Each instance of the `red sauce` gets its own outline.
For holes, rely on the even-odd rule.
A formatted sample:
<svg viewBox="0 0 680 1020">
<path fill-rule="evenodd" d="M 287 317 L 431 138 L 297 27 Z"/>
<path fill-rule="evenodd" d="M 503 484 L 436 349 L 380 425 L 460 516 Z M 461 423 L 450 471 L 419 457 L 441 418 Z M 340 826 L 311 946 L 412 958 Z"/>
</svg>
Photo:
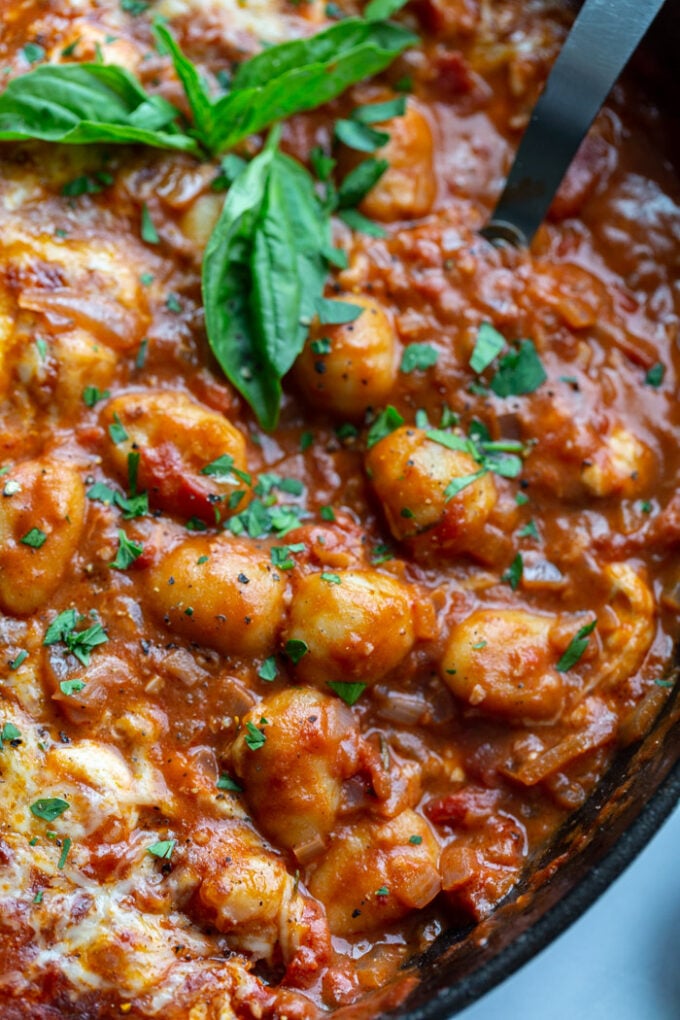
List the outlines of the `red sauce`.
<svg viewBox="0 0 680 1020">
<path fill-rule="evenodd" d="M 678 266 L 679 192 L 664 146 L 664 118 L 634 87 L 618 85 L 575 161 L 531 252 L 494 248 L 480 237 L 526 120 L 566 32 L 568 17 L 557 5 L 422 1 L 403 15 L 424 37 L 379 79 L 285 125 L 284 144 L 302 162 L 354 106 L 387 98 L 409 78 L 408 114 L 390 122 L 389 170 L 361 207 L 386 229 L 380 238 L 334 226 L 349 265 L 335 273 L 327 292 L 365 308 L 353 324 L 312 328 L 305 349 L 285 381 L 280 426 L 267 434 L 220 372 L 206 344 L 199 285 L 202 248 L 223 196 L 211 190 L 217 166 L 146 150 L 4 145 L 0 190 L 3 256 L 0 272 L 3 491 L 0 528 L 0 722 L 20 728 L 20 743 L 4 742 L 0 763 L 10 805 L 0 829 L 0 870 L 20 891 L 0 900 L 1 988 L 11 1016 L 38 1016 L 41 1003 L 63 1016 L 216 1017 L 229 1004 L 237 1016 L 300 1017 L 358 1001 L 449 926 L 483 918 L 507 895 L 557 828 L 590 795 L 618 748 L 639 738 L 668 693 L 663 680 L 678 633 Z M 27 71 L 20 47 L 36 40 L 51 53 L 80 38 L 80 61 L 116 29 L 107 53 L 177 102 L 179 92 L 166 59 L 150 56 L 148 19 L 121 15 L 113 3 L 77 14 L 27 2 L 7 14 L 0 54 L 13 75 Z M 171 23 L 193 60 L 214 69 L 235 58 L 245 39 L 210 13 L 192 13 Z M 497 395 L 527 341 L 546 378 L 528 391 Z M 477 372 L 469 364 L 483 329 L 504 342 L 493 363 Z M 112 180 L 97 193 L 64 198 L 63 184 L 104 170 Z M 69 800 L 69 809 L 49 822 L 28 811 L 36 796 Z M 144 206 L 159 235 L 158 245 L 139 238 Z M 49 639 L 54 618 L 75 608 L 79 617 Z M 226 456 L 235 470 L 203 470 Z M 145 493 L 149 512 L 135 513 L 134 499 Z M 100 924 L 84 929 L 98 901 Z M 311 28 L 290 13 L 296 33 Z"/>
</svg>

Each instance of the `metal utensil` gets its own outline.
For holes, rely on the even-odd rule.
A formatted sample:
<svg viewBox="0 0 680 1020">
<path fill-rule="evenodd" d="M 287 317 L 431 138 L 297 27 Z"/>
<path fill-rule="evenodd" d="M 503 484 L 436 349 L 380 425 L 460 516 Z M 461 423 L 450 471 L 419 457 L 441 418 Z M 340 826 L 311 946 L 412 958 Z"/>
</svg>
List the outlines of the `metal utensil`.
<svg viewBox="0 0 680 1020">
<path fill-rule="evenodd" d="M 480 232 L 491 242 L 528 246 L 546 215 L 560 183 L 602 104 L 665 0 L 585 0 L 569 34 L 554 64 L 518 149 L 503 191 L 488 225 Z"/>
</svg>

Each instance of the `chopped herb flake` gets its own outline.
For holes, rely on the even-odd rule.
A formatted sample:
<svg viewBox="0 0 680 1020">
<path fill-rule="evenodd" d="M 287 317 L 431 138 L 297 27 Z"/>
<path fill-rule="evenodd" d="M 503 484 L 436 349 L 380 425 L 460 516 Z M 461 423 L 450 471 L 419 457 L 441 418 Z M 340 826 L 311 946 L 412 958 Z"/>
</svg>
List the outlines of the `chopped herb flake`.
<svg viewBox="0 0 680 1020">
<path fill-rule="evenodd" d="M 142 204 L 141 221 L 141 237 L 144 242 L 153 245 L 158 245 L 161 241 L 146 203 Z"/>
<path fill-rule="evenodd" d="M 30 811 L 34 816 L 49 822 L 53 821 L 64 813 L 70 806 L 68 802 L 58 797 L 56 798 L 42 798 L 30 805 Z"/>
<path fill-rule="evenodd" d="M 370 427 L 367 437 L 366 445 L 369 449 L 400 427 L 405 422 L 401 415 L 392 405 L 388 405 L 378 416 Z"/>
<path fill-rule="evenodd" d="M 284 649 L 285 653 L 294 665 L 298 664 L 303 657 L 309 650 L 308 646 L 305 641 L 298 639 L 289 639 L 286 643 Z"/>
<path fill-rule="evenodd" d="M 513 560 L 509 568 L 502 575 L 501 580 L 508 583 L 514 592 L 518 587 L 521 582 L 523 574 L 523 560 L 522 556 L 519 552 Z"/>
<path fill-rule="evenodd" d="M 329 681 L 328 686 L 350 707 L 356 703 L 367 687 L 366 683 L 354 682 L 335 682 Z"/>
<path fill-rule="evenodd" d="M 144 547 L 131 541 L 122 529 L 118 529 L 118 549 L 115 558 L 110 564 L 112 568 L 120 570 L 127 570 L 141 555 Z"/>
<path fill-rule="evenodd" d="M 61 853 L 57 865 L 58 869 L 63 869 L 66 863 L 67 858 L 72 845 L 72 841 L 70 837 L 66 836 L 63 842 Z"/>
<path fill-rule="evenodd" d="M 505 338 L 490 324 L 485 322 L 480 325 L 478 330 L 473 351 L 469 363 L 475 373 L 480 374 L 490 365 L 501 352 L 506 345 Z"/>
<path fill-rule="evenodd" d="M 263 730 L 259 729 L 249 720 L 246 725 L 246 731 L 245 742 L 249 749 L 254 751 L 260 749 L 266 742 L 266 735 Z M 260 725 L 267 725 L 268 721 L 263 718 L 260 721 Z"/>
<path fill-rule="evenodd" d="M 70 696 L 83 690 L 86 685 L 84 681 L 76 679 L 72 680 L 65 680 L 60 682 L 60 689 L 63 694 L 67 696 Z"/>
<path fill-rule="evenodd" d="M 406 347 L 403 353 L 400 368 L 403 373 L 410 373 L 416 371 L 425 371 L 436 364 L 438 357 L 438 352 L 433 346 L 427 343 L 413 343 Z"/>
<path fill-rule="evenodd" d="M 242 792 L 242 787 L 233 779 L 228 774 L 222 773 L 219 777 L 216 784 L 218 789 L 236 793 Z"/>
<path fill-rule="evenodd" d="M 597 619 L 594 619 L 588 624 L 580 628 L 561 657 L 556 666 L 557 670 L 561 672 L 567 672 L 580 660 L 586 649 L 589 641 L 589 637 L 597 625 Z"/>
<path fill-rule="evenodd" d="M 525 339 L 520 342 L 519 348 L 510 352 L 500 359 L 498 370 L 492 379 L 490 385 L 494 393 L 500 397 L 517 396 L 534 392 L 546 381 L 547 376 L 538 356 L 534 343 L 530 339 Z"/>
<path fill-rule="evenodd" d="M 40 529 L 34 527 L 29 530 L 20 540 L 21 543 L 35 549 L 40 549 L 45 543 L 47 539 L 47 534 Z"/>
<path fill-rule="evenodd" d="M 275 656 L 269 656 L 262 664 L 258 672 L 258 677 L 266 682 L 272 682 L 278 677 L 278 666 Z"/>
<path fill-rule="evenodd" d="M 171 859 L 176 843 L 175 839 L 158 841 L 147 848 L 147 853 L 160 859 L 167 860 Z"/>
</svg>

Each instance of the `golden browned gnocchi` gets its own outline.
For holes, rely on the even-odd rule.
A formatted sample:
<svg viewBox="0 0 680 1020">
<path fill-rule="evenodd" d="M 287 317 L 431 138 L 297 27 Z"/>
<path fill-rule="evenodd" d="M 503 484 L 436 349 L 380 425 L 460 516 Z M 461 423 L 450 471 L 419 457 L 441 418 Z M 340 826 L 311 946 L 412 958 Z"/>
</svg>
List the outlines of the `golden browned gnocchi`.
<svg viewBox="0 0 680 1020">
<path fill-rule="evenodd" d="M 250 494 L 244 435 L 226 417 L 202 406 L 180 392 L 160 392 L 128 393 L 107 402 L 101 413 L 101 419 L 111 438 L 109 453 L 114 468 L 122 482 L 130 478 L 130 454 L 138 454 L 137 486 L 148 490 L 150 502 L 161 509 L 190 518 L 195 516 L 212 524 L 247 504 Z"/>
<path fill-rule="evenodd" d="M 274 649 L 283 621 L 286 592 L 286 579 L 276 572 L 265 550 L 250 541 L 224 536 L 210 539 L 198 537 L 187 539 L 168 554 L 161 556 L 157 564 L 149 571 L 147 584 L 149 606 L 160 621 L 191 642 L 208 645 L 227 655 L 268 656 Z"/>
<path fill-rule="evenodd" d="M 358 770 L 360 758 L 358 732 L 350 711 L 337 697 L 307 688 L 293 688 L 265 698 L 258 707 L 242 719 L 242 728 L 231 752 L 236 774 L 243 782 L 249 804 L 263 831 L 280 845 L 293 849 L 305 860 L 308 853 L 318 852 L 335 825 L 342 798 L 343 782 Z M 255 754 L 248 743 L 249 725 L 257 729 L 263 717 L 268 721 L 260 726 L 266 740 Z M 273 794 L 281 809 L 274 815 L 269 809 Z"/>
<path fill-rule="evenodd" d="M 376 571 L 341 570 L 308 574 L 295 582 L 285 633 L 286 642 L 301 642 L 305 650 L 296 666 L 297 675 L 306 682 L 321 685 L 331 682 L 359 682 L 371 685 L 397 667 L 414 645 L 415 631 L 411 593 L 405 585 L 394 578 Z"/>
<path fill-rule="evenodd" d="M 563 704 L 563 683 L 555 667 L 559 656 L 550 637 L 556 621 L 551 617 L 519 610 L 477 610 L 452 629 L 440 667 L 440 675 L 455 695 L 481 711 L 502 715 L 512 720 L 544 720 L 556 717 Z"/>
<path fill-rule="evenodd" d="M 435 200 L 437 187 L 433 164 L 434 146 L 431 128 L 425 113 L 410 99 L 403 115 L 382 123 L 378 127 L 388 132 L 391 138 L 385 146 L 377 150 L 377 158 L 385 159 L 389 165 L 386 172 L 362 202 L 361 209 L 365 215 L 383 222 L 422 217 L 429 213 Z"/>
<path fill-rule="evenodd" d="M 398 348 L 396 333 L 391 317 L 384 307 L 372 298 L 360 294 L 339 298 L 363 310 L 353 321 L 340 325 L 315 324 L 296 364 L 295 376 L 306 397 L 314 404 L 331 410 L 336 414 L 355 418 L 360 416 L 370 407 L 377 407 L 384 403 L 394 384 L 397 374 Z"/>
<path fill-rule="evenodd" d="M 85 517 L 85 496 L 83 484 L 77 471 L 70 464 L 46 458 L 21 462 L 0 480 L 0 606 L 4 611 L 21 615 L 30 614 L 46 604 L 58 587 L 77 551 Z"/>
<path fill-rule="evenodd" d="M 440 890 L 441 880 L 438 868 L 439 845 L 429 824 L 415 812 L 407 810 L 388 822 L 366 822 L 355 825 L 338 835 L 313 871 L 309 886 L 311 893 L 324 904 L 332 934 L 345 936 L 374 929 L 392 922 L 429 903 Z"/>
<path fill-rule="evenodd" d="M 433 548 L 444 553 L 469 552 L 474 554 L 497 499 L 496 487 L 491 474 L 487 472 L 467 453 L 450 449 L 429 438 L 425 430 L 403 425 L 373 446 L 366 455 L 366 469 L 394 537 L 400 540 L 414 539 L 424 535 Z"/>
</svg>

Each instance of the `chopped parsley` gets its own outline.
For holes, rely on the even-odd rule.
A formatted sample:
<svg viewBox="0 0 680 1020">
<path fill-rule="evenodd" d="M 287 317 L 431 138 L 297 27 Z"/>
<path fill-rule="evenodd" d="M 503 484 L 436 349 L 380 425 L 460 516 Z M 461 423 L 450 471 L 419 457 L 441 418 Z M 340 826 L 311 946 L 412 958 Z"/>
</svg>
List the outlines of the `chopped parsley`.
<svg viewBox="0 0 680 1020">
<path fill-rule="evenodd" d="M 366 446 L 370 449 L 380 441 L 404 424 L 404 420 L 402 416 L 392 405 L 388 405 L 378 416 L 370 427 L 367 437 Z"/>
<path fill-rule="evenodd" d="M 113 422 L 108 426 L 109 435 L 114 444 L 118 445 L 128 440 L 129 436 L 121 422 L 118 414 L 114 411 L 113 418 Z"/>
<path fill-rule="evenodd" d="M 523 576 L 523 559 L 521 553 L 517 553 L 510 566 L 502 575 L 501 580 L 508 583 L 513 591 L 516 591 L 520 584 Z"/>
<path fill-rule="evenodd" d="M 141 227 L 140 232 L 143 242 L 153 245 L 157 245 L 161 242 L 147 205 L 145 202 L 142 206 L 141 219 Z"/>
<path fill-rule="evenodd" d="M 647 372 L 645 376 L 645 383 L 654 388 L 660 387 L 663 381 L 665 374 L 665 367 L 662 363 L 658 362 L 651 367 Z"/>
<path fill-rule="evenodd" d="M 475 373 L 480 374 L 496 359 L 506 345 L 505 339 L 489 322 L 483 322 L 478 330 L 472 354 L 469 363 Z"/>
<path fill-rule="evenodd" d="M 518 349 L 511 351 L 500 359 L 498 370 L 491 380 L 490 386 L 493 392 L 500 397 L 517 396 L 534 392 L 546 381 L 547 375 L 538 356 L 534 343 L 528 339 L 523 339 L 520 343 Z"/>
<path fill-rule="evenodd" d="M 40 529 L 35 527 L 29 530 L 20 540 L 21 543 L 34 549 L 40 549 L 45 543 L 47 539 L 47 534 Z"/>
<path fill-rule="evenodd" d="M 328 505 L 327 505 L 321 507 L 319 512 L 320 516 L 324 521 L 331 522 L 335 522 L 336 516 L 333 507 Z"/>
<path fill-rule="evenodd" d="M 100 390 L 94 386 L 88 386 L 83 389 L 82 398 L 87 407 L 92 408 L 100 401 L 106 399 L 110 396 L 110 390 Z"/>
<path fill-rule="evenodd" d="M 85 666 L 89 666 L 92 651 L 98 646 L 108 641 L 108 637 L 99 620 L 82 631 L 77 631 L 76 627 L 87 619 L 74 609 L 68 609 L 58 614 L 49 626 L 43 640 L 43 645 L 50 646 L 61 642 L 65 644 L 68 650 Z"/>
<path fill-rule="evenodd" d="M 250 486 L 253 482 L 250 474 L 235 467 L 234 458 L 228 454 L 224 454 L 207 464 L 202 468 L 200 473 L 207 476 L 213 477 L 219 482 L 233 481 L 237 479 Z"/>
<path fill-rule="evenodd" d="M 412 845 L 420 845 L 423 841 L 423 836 L 415 834 L 410 836 L 408 842 Z"/>
<path fill-rule="evenodd" d="M 304 552 L 306 548 L 305 543 L 296 543 L 291 545 L 277 546 L 273 546 L 270 550 L 270 557 L 272 565 L 282 570 L 289 570 L 294 568 L 295 564 L 294 560 L 291 558 L 293 554 Z"/>
<path fill-rule="evenodd" d="M 338 682 L 328 681 L 328 686 L 350 707 L 356 703 L 366 689 L 367 684 L 359 682 Z"/>
<path fill-rule="evenodd" d="M 168 840 L 162 840 L 154 843 L 147 848 L 147 853 L 162 860 L 170 860 L 172 856 L 176 842 L 173 838 Z"/>
<path fill-rule="evenodd" d="M 249 749 L 254 751 L 260 749 L 266 742 L 266 735 L 261 728 L 260 730 L 249 720 L 246 725 L 246 732 L 245 741 Z M 267 719 L 261 717 L 260 722 L 260 726 L 265 726 L 269 724 Z"/>
<path fill-rule="evenodd" d="M 338 585 L 342 583 L 341 577 L 337 574 L 330 572 L 321 572 L 321 580 L 329 584 Z"/>
<path fill-rule="evenodd" d="M 219 777 L 216 784 L 218 789 L 236 793 L 242 792 L 242 787 L 233 779 L 228 774 L 222 773 Z"/>
<path fill-rule="evenodd" d="M 83 690 L 86 685 L 84 681 L 77 679 L 72 680 L 65 680 L 60 682 L 60 689 L 65 696 L 70 696 Z"/>
<path fill-rule="evenodd" d="M 166 299 L 165 305 L 167 310 L 175 314 L 181 313 L 182 307 L 181 303 L 177 295 L 171 292 Z"/>
<path fill-rule="evenodd" d="M 379 565 L 394 558 L 394 555 L 391 549 L 384 543 L 377 543 L 371 555 L 371 562 L 375 565 Z"/>
<path fill-rule="evenodd" d="M 275 656 L 270 656 L 263 662 L 257 674 L 259 678 L 266 682 L 272 682 L 278 677 L 278 666 Z"/>
<path fill-rule="evenodd" d="M 13 660 L 9 660 L 8 665 L 10 670 L 15 670 L 21 666 L 25 662 L 28 657 L 28 651 L 21 649 Z"/>
<path fill-rule="evenodd" d="M 32 65 L 40 62 L 44 60 L 46 55 L 44 47 L 34 42 L 29 42 L 24 45 L 21 52 L 28 63 Z"/>
<path fill-rule="evenodd" d="M 466 488 L 471 485 L 487 473 L 487 468 L 481 468 L 480 470 L 472 474 L 457 477 L 452 479 L 446 487 L 444 491 L 445 502 L 448 502 Z"/>
<path fill-rule="evenodd" d="M 308 646 L 305 641 L 298 639 L 289 639 L 285 644 L 284 649 L 286 655 L 292 662 L 296 666 L 309 650 Z"/>
<path fill-rule="evenodd" d="M 91 176 L 84 175 L 74 179 L 64 184 L 61 190 L 62 195 L 73 198 L 85 195 L 94 195 L 99 193 L 109 186 L 113 184 L 114 179 L 111 174 L 104 172 L 98 172 Z"/>
<path fill-rule="evenodd" d="M 68 802 L 60 798 L 42 798 L 30 805 L 30 811 L 34 816 L 49 822 L 53 821 L 64 813 L 70 806 Z"/>
<path fill-rule="evenodd" d="M 526 537 L 538 540 L 540 538 L 538 530 L 534 520 L 532 519 L 518 530 L 517 534 L 519 538 Z"/>
<path fill-rule="evenodd" d="M 71 838 L 67 836 L 63 841 L 61 853 L 57 865 L 58 869 L 63 869 L 65 865 L 70 850 L 72 846 L 72 842 Z"/>
<path fill-rule="evenodd" d="M 567 672 L 580 660 L 588 645 L 590 636 L 597 625 L 597 619 L 594 619 L 588 624 L 581 627 L 559 660 L 556 666 L 557 670 L 561 672 Z"/>
<path fill-rule="evenodd" d="M 11 722 L 5 722 L 0 730 L 0 747 L 1 749 L 4 743 L 8 743 L 12 746 L 16 746 L 21 743 L 22 739 L 20 730 Z"/>
<path fill-rule="evenodd" d="M 130 540 L 122 529 L 118 529 L 118 549 L 115 558 L 110 564 L 111 567 L 122 571 L 127 569 L 140 557 L 143 552 L 144 547 Z"/>
<path fill-rule="evenodd" d="M 415 371 L 424 371 L 435 365 L 438 359 L 438 352 L 433 346 L 427 343 L 414 343 L 405 348 L 401 359 L 400 370 L 404 373 L 411 373 Z"/>
</svg>

